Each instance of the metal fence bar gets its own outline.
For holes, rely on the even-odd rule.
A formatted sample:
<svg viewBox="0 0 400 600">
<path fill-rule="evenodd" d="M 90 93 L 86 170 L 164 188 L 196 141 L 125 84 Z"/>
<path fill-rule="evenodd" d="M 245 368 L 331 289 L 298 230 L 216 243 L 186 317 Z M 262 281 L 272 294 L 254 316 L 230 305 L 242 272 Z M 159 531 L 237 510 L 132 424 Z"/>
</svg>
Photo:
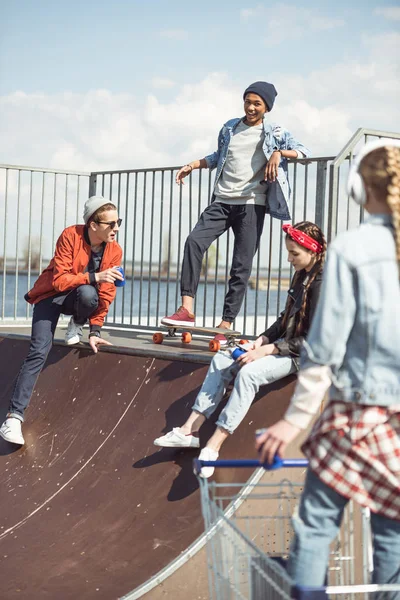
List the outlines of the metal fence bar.
<svg viewBox="0 0 400 600">
<path fill-rule="evenodd" d="M 182 190 L 182 183 L 179 187 L 179 195 L 178 218 L 178 239 L 177 252 L 176 271 L 175 294 L 175 305 L 176 309 L 181 303 L 179 299 L 180 299 L 180 278 L 181 260 L 181 256 L 182 220 Z M 191 173 L 190 176 L 191 179 Z"/>
<path fill-rule="evenodd" d="M 28 287 L 28 291 L 30 288 L 31 272 L 32 244 L 32 211 L 33 189 L 33 171 L 30 171 L 30 178 L 29 201 L 29 215 L 28 220 L 29 218 L 28 241 L 28 254 L 27 258 L 28 266 L 28 275 L 27 279 Z M 26 317 L 29 318 L 29 305 L 27 302 L 26 309 Z"/>
<path fill-rule="evenodd" d="M 303 207 L 303 221 L 307 221 L 307 209 L 308 189 L 308 178 L 309 172 L 308 174 L 309 169 L 309 165 L 308 162 L 305 166 L 305 181 L 304 186 Z"/>
<path fill-rule="evenodd" d="M 125 208 L 124 231 L 124 239 L 127 240 L 128 228 L 129 203 L 129 196 L 130 176 L 129 172 L 126 177 L 125 203 Z M 123 267 L 125 275 L 125 280 L 127 280 L 127 264 L 126 251 L 123 254 Z M 122 306 L 125 307 L 126 290 L 124 285 L 122 288 Z M 123 323 L 125 323 L 125 319 L 126 315 L 124 310 L 122 310 L 121 321 Z M 132 315 L 130 311 L 130 323 L 131 321 Z"/>
<path fill-rule="evenodd" d="M 169 215 L 168 243 L 167 273 L 166 300 L 166 304 L 165 315 L 169 315 L 169 290 L 170 274 L 171 252 L 172 227 L 172 218 L 173 196 L 173 170 L 170 170 L 170 192 Z"/>
<path fill-rule="evenodd" d="M 9 171 L 10 170 L 6 169 L 5 180 L 5 194 L 4 211 L 3 234 L 3 270 L 2 293 L 2 320 L 5 316 L 6 294 L 7 263 L 6 249 L 7 247 L 7 235 L 8 207 L 8 189 Z"/>
<path fill-rule="evenodd" d="M 41 207 L 41 214 L 40 225 L 39 248 L 39 272 L 43 271 L 42 270 L 42 249 L 43 233 L 44 213 L 44 209 L 45 187 L 45 173 L 42 173 L 42 184 Z"/>
<path fill-rule="evenodd" d="M 134 195 L 133 222 L 133 233 L 131 255 L 132 272 L 131 279 L 131 287 L 130 316 L 130 323 L 133 324 L 133 314 L 134 292 L 135 274 L 133 269 L 135 259 L 136 237 L 136 226 L 137 218 L 136 220 L 137 212 L 137 196 L 138 192 L 137 188 L 138 182 L 138 174 L 135 172 Z"/>
<path fill-rule="evenodd" d="M 76 215 L 75 217 L 76 223 L 79 223 L 80 219 L 79 218 L 79 205 L 80 187 L 80 176 L 78 176 L 77 181 L 76 201 Z"/>
<path fill-rule="evenodd" d="M 316 186 L 315 215 L 315 223 L 322 229 L 324 229 L 325 219 L 326 186 L 327 172 L 328 165 L 328 161 L 320 161 L 317 163 Z"/>
<path fill-rule="evenodd" d="M 16 239 L 15 262 L 15 281 L 14 302 L 14 306 L 13 315 L 14 319 L 17 319 L 18 295 L 19 273 L 19 237 L 20 215 L 20 204 L 21 182 L 20 183 L 21 175 L 21 171 L 18 171 L 17 188 L 17 194 L 16 233 Z M 5 299 L 3 296 L 3 308 L 5 305 Z"/>
<path fill-rule="evenodd" d="M 53 210 L 52 231 L 52 247 L 54 250 L 55 244 L 55 235 L 56 227 L 55 223 L 56 217 L 56 207 L 57 187 L 57 173 L 54 174 L 53 193 Z"/>
<path fill-rule="evenodd" d="M 160 298 L 161 276 L 162 262 L 163 240 L 163 224 L 164 202 L 164 177 L 165 173 L 164 170 L 161 174 L 161 196 L 160 200 L 161 204 L 160 209 L 160 217 L 159 240 L 158 270 L 157 287 L 156 312 L 156 325 L 159 321 L 160 317 L 160 310 L 159 312 L 160 304 Z"/>
<path fill-rule="evenodd" d="M 151 300 L 152 267 L 153 245 L 154 210 L 155 194 L 155 171 L 152 175 L 152 186 L 151 203 L 150 226 L 150 239 L 149 256 L 148 277 L 147 300 L 147 325 L 150 326 Z"/>
<path fill-rule="evenodd" d="M 269 235 L 269 241 L 268 276 L 267 284 L 266 305 L 265 320 L 264 329 L 267 330 L 268 326 L 268 319 L 270 303 L 271 282 L 272 260 L 272 235 L 273 231 L 272 224 L 272 220 L 270 220 Z"/>
<path fill-rule="evenodd" d="M 143 183 L 142 206 L 142 225 L 141 236 L 140 267 L 139 290 L 139 310 L 138 321 L 141 325 L 142 307 L 143 276 L 144 260 L 144 249 L 146 213 L 146 208 L 147 176 L 146 171 L 143 175 Z"/>
<path fill-rule="evenodd" d="M 68 201 L 68 175 L 66 175 L 65 185 L 64 200 L 64 227 L 65 229 L 67 225 L 67 221 Z"/>
</svg>

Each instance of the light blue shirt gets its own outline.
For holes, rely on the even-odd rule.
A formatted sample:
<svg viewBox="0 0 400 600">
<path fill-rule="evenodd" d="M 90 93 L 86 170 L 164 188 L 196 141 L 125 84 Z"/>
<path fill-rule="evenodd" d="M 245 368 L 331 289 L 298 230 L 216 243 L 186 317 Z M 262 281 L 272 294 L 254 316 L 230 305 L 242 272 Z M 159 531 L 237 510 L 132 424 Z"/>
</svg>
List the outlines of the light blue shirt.
<svg viewBox="0 0 400 600">
<path fill-rule="evenodd" d="M 271 216 L 281 220 L 291 220 L 289 207 L 290 189 L 288 178 L 288 166 L 287 159 L 282 157 L 279 166 L 277 180 L 274 182 L 269 182 L 265 184 L 267 200 L 266 206 L 266 210 Z M 293 137 L 290 132 L 278 125 L 267 123 L 266 118 L 264 116 L 263 127 L 263 151 L 267 162 L 270 158 L 274 150 L 298 150 L 306 157 L 310 156 L 310 151 Z M 229 145 L 236 127 L 242 120 L 242 118 L 237 118 L 227 121 L 219 132 L 218 141 L 218 148 L 216 152 L 205 157 L 206 162 L 209 169 L 217 169 L 214 185 L 213 201 L 215 197 L 215 188 L 221 176 L 227 156 Z"/>
<path fill-rule="evenodd" d="M 370 216 L 359 228 L 339 235 L 329 247 L 320 298 L 309 335 L 304 345 L 301 362 L 301 370 L 317 365 L 329 365 L 332 372 L 332 384 L 329 398 L 362 404 L 388 406 L 400 403 L 400 294 L 399 271 L 396 256 L 394 233 L 391 216 L 381 214 Z"/>
</svg>

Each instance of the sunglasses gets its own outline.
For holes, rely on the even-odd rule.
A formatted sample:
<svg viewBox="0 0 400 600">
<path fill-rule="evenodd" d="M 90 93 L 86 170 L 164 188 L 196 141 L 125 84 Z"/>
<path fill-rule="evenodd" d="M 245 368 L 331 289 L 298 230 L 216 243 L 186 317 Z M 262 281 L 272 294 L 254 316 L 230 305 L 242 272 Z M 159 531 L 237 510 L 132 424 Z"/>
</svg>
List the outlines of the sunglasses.
<svg viewBox="0 0 400 600">
<path fill-rule="evenodd" d="M 116 226 L 120 227 L 122 223 L 122 218 L 120 218 L 116 221 L 112 221 L 108 222 L 97 221 L 97 224 L 104 224 L 108 226 L 112 229 L 115 229 Z"/>
</svg>

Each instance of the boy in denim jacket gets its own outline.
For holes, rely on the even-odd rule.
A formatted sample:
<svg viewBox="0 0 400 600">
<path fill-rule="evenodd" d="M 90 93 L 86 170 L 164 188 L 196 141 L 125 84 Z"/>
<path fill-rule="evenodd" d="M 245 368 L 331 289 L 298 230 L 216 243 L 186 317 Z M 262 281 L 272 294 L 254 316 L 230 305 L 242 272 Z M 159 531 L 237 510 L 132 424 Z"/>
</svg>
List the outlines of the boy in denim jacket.
<svg viewBox="0 0 400 600">
<path fill-rule="evenodd" d="M 276 219 L 287 220 L 291 219 L 288 205 L 290 193 L 287 171 L 287 159 L 310 156 L 309 150 L 295 139 L 286 129 L 268 122 L 268 114 L 272 109 L 277 93 L 273 84 L 260 81 L 252 84 L 243 92 L 245 117 L 232 119 L 225 123 L 218 135 L 218 150 L 212 154 L 187 164 L 179 170 L 176 176 L 177 185 L 183 183 L 183 179 L 195 169 L 204 168 L 217 169 L 211 203 L 202 214 L 197 224 L 186 240 L 182 267 L 181 282 L 182 304 L 174 314 L 163 318 L 161 322 L 166 325 L 194 327 L 193 303 L 199 281 L 203 256 L 211 244 L 228 229 L 232 228 L 235 240 L 228 291 L 225 297 L 222 319 L 219 327 L 229 329 L 240 310 L 251 272 L 253 258 L 258 248 L 266 212 Z M 226 343 L 226 338 L 222 334 L 217 336 L 222 346 Z"/>
</svg>

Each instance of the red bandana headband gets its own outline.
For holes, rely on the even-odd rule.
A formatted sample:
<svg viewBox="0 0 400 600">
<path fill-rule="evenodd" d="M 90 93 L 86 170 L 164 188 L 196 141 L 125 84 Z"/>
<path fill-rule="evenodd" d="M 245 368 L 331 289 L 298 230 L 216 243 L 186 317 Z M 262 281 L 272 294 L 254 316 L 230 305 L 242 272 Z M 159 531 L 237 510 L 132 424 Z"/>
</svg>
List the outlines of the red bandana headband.
<svg viewBox="0 0 400 600">
<path fill-rule="evenodd" d="M 284 224 L 282 227 L 283 231 L 292 238 L 295 242 L 309 250 L 310 250 L 318 254 L 322 252 L 323 248 L 321 244 L 311 237 L 305 233 L 295 228 L 289 224 Z"/>
</svg>

